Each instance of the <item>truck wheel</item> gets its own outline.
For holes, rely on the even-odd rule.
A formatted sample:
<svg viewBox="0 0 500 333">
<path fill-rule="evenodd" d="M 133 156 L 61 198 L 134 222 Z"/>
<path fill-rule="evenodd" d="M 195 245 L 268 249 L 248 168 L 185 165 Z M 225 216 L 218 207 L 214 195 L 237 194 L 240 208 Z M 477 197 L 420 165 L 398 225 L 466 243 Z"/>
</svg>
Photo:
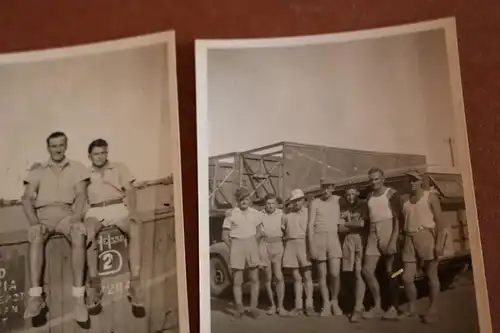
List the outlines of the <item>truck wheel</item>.
<svg viewBox="0 0 500 333">
<path fill-rule="evenodd" d="M 210 259 L 210 267 L 211 289 L 211 294 L 214 296 L 222 296 L 229 288 L 231 284 L 230 276 L 229 271 L 225 262 L 220 256 L 215 256 Z"/>
</svg>

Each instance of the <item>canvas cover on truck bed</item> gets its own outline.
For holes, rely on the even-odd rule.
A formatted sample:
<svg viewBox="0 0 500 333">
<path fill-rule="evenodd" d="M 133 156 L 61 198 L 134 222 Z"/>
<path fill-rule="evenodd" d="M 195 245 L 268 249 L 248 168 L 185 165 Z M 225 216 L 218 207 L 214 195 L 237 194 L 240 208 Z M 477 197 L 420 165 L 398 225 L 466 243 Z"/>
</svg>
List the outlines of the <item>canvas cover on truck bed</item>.
<svg viewBox="0 0 500 333">
<path fill-rule="evenodd" d="M 425 155 L 377 152 L 337 148 L 288 142 L 281 142 L 275 144 L 246 151 L 214 156 L 209 159 L 209 179 L 210 209 L 213 215 L 234 205 L 233 198 L 234 191 L 240 186 L 246 186 L 252 193 L 252 199 L 256 204 L 263 199 L 268 193 L 272 193 L 283 199 L 295 188 L 305 189 L 318 184 L 322 178 L 333 180 L 364 174 L 372 167 L 378 167 L 382 169 L 392 169 L 422 165 L 426 163 Z"/>
</svg>

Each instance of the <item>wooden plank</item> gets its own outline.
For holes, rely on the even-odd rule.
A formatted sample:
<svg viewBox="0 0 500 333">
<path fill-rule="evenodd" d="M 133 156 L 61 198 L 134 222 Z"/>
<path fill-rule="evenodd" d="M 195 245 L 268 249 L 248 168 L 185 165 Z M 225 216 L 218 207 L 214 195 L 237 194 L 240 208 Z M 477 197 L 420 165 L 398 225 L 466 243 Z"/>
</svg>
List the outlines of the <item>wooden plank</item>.
<svg viewBox="0 0 500 333">
<path fill-rule="evenodd" d="M 171 217 L 167 219 L 168 233 L 167 250 L 165 258 L 166 266 L 166 273 L 167 275 L 165 279 L 166 293 L 165 297 L 166 303 L 166 311 L 163 320 L 163 324 L 161 328 L 170 332 L 176 332 L 179 330 L 178 305 L 178 284 L 176 271 L 177 267 L 175 228 L 175 217 Z"/>
<path fill-rule="evenodd" d="M 157 278 L 166 273 L 166 268 L 165 255 L 167 251 L 168 239 L 168 227 L 166 219 L 160 219 L 155 225 L 154 254 L 153 278 Z M 155 332 L 161 330 L 165 313 L 165 301 L 166 287 L 164 281 L 157 284 L 152 288 L 154 292 L 151 299 L 151 304 L 149 320 L 150 324 L 149 330 Z"/>
<path fill-rule="evenodd" d="M 26 251 L 21 244 L 13 246 L 4 246 L 0 247 L 0 332 L 21 332 L 24 328 L 24 322 L 23 315 L 24 311 L 25 279 L 25 265 Z"/>
<path fill-rule="evenodd" d="M 45 252 L 46 256 L 45 274 L 46 280 L 47 301 L 50 311 L 48 315 L 50 320 L 55 319 L 63 315 L 64 312 L 63 307 L 63 297 L 65 297 L 65 291 L 62 284 L 63 278 L 63 272 L 62 263 L 64 254 L 61 252 L 64 250 L 64 246 L 57 240 L 49 240 L 47 243 Z M 65 333 L 62 329 L 62 325 L 58 324 L 50 329 L 50 333 Z"/>
<path fill-rule="evenodd" d="M 142 255 L 141 270 L 141 279 L 145 288 L 145 315 L 141 318 L 135 317 L 134 326 L 137 332 L 152 332 L 149 323 L 149 317 L 151 314 L 151 304 L 152 294 L 156 292 L 156 290 L 151 288 L 147 288 L 146 282 L 153 277 L 154 254 L 155 226 L 156 227 L 155 223 L 142 224 Z"/>
<path fill-rule="evenodd" d="M 62 271 L 62 281 L 60 282 L 64 291 L 64 296 L 62 300 L 62 311 L 58 316 L 63 316 L 67 315 L 71 317 L 69 319 L 61 323 L 63 333 L 74 333 L 75 329 L 76 322 L 73 316 L 73 313 L 75 305 L 75 301 L 72 295 L 73 280 L 72 267 L 71 254 L 71 250 L 70 245 L 65 238 L 59 238 L 58 240 L 60 249 L 59 250 L 62 255 L 61 261 Z"/>
</svg>

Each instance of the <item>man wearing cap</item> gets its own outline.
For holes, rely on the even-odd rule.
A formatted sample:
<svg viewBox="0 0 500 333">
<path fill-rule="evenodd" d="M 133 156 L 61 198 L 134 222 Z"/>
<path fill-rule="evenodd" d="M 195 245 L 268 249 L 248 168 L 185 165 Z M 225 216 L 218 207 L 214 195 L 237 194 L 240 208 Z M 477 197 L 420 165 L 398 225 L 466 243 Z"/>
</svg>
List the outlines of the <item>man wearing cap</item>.
<svg viewBox="0 0 500 333">
<path fill-rule="evenodd" d="M 277 313 L 281 316 L 285 316 L 286 312 L 283 305 L 284 301 L 285 285 L 282 270 L 282 261 L 284 249 L 283 244 L 283 213 L 281 209 L 276 208 L 277 204 L 277 200 L 276 196 L 272 194 L 267 194 L 265 201 L 265 207 L 263 211 L 263 236 L 260 243 L 262 254 L 261 259 L 266 271 L 266 289 L 271 305 L 268 314 L 272 315 Z M 277 308 L 273 294 L 272 285 L 273 275 L 276 280 Z"/>
<path fill-rule="evenodd" d="M 89 176 L 87 168 L 81 163 L 67 158 L 65 154 L 68 146 L 68 139 L 64 132 L 54 132 L 47 137 L 46 142 L 50 157 L 48 161 L 32 168 L 24 182 L 25 186 L 22 202 L 25 214 L 30 224 L 29 231 L 29 261 L 31 285 L 24 318 L 36 318 L 46 306 L 43 297 L 42 279 L 41 275 L 44 261 L 45 245 L 48 238 L 55 233 L 61 233 L 68 239 L 71 245 L 71 263 L 73 274 L 73 283 L 72 294 L 75 299 L 74 317 L 79 322 L 87 322 L 88 314 L 84 301 L 85 288 L 84 283 L 85 255 L 85 242 L 86 232 L 83 222 L 83 218 L 87 201 L 86 192 Z"/>
<path fill-rule="evenodd" d="M 283 268 L 291 269 L 294 278 L 295 306 L 290 315 L 295 316 L 303 313 L 303 286 L 305 286 L 306 296 L 306 315 L 315 315 L 313 304 L 313 288 L 311 268 L 311 263 L 309 260 L 307 251 L 306 238 L 308 226 L 308 209 L 304 206 L 305 198 L 303 191 L 299 189 L 294 189 L 286 203 L 291 209 L 283 216 L 283 226 L 285 237 L 285 246 L 283 258 Z"/>
<path fill-rule="evenodd" d="M 342 250 L 338 233 L 338 226 L 340 223 L 340 215 L 339 196 L 333 194 L 335 187 L 334 183 L 323 179 L 320 184 L 322 192 L 321 197 L 313 200 L 310 205 L 308 215 L 308 241 L 310 254 L 312 259 L 318 261 L 319 281 L 323 303 L 322 316 L 327 316 L 333 313 L 335 315 L 342 315 L 343 313 L 338 303 L 338 297 L 340 289 L 340 266 L 342 255 Z M 330 290 L 329 290 L 327 282 L 328 275 L 330 282 Z M 330 299 L 330 292 L 331 290 L 331 302 Z"/>
<path fill-rule="evenodd" d="M 397 280 L 392 277 L 395 254 L 396 254 L 400 228 L 401 212 L 401 204 L 400 197 L 394 189 L 386 187 L 384 184 L 385 179 L 383 170 L 376 168 L 371 168 L 368 173 L 372 189 L 367 200 L 370 222 L 370 231 L 367 240 L 363 269 L 363 274 L 365 278 L 369 289 L 373 297 L 375 305 L 372 309 L 363 313 L 363 318 L 381 317 L 388 320 L 397 320 L 399 317 L 398 308 L 398 289 Z M 380 258 L 383 259 L 385 270 L 388 276 L 389 288 L 389 308 L 384 312 L 381 306 L 381 297 L 379 284 L 375 275 L 375 271 Z"/>
<path fill-rule="evenodd" d="M 131 304 L 136 307 L 144 307 L 144 293 L 140 282 L 141 259 L 141 223 L 137 213 L 137 194 L 133 184 L 135 180 L 126 165 L 108 160 L 108 142 L 102 139 L 96 139 L 88 145 L 88 155 L 92 164 L 90 168 L 91 177 L 88 189 L 88 199 L 90 207 L 85 216 L 85 223 L 87 228 L 89 245 L 87 253 L 89 280 L 89 287 L 87 291 L 87 306 L 92 309 L 100 304 L 102 296 L 101 284 L 98 272 L 97 234 L 103 227 L 110 226 L 115 227 L 128 236 L 129 264 L 131 276 L 128 294 Z"/>
<path fill-rule="evenodd" d="M 411 191 L 409 197 L 404 200 L 403 207 L 403 214 L 405 219 L 404 228 L 405 242 L 402 255 L 404 268 L 403 279 L 408 300 L 408 312 L 404 314 L 410 317 L 419 317 L 416 313 L 416 306 L 417 292 L 415 287 L 414 280 L 419 263 L 424 270 L 429 282 L 430 296 L 430 305 L 426 314 L 421 319 L 428 324 L 437 320 L 437 300 L 440 290 L 440 283 L 438 275 L 438 270 L 439 260 L 443 255 L 446 239 L 446 226 L 442 216 L 441 208 L 439 199 L 436 194 L 424 189 L 422 175 L 417 171 L 409 171 L 407 176 L 411 185 Z"/>
<path fill-rule="evenodd" d="M 260 289 L 259 280 L 259 268 L 261 265 L 258 241 L 262 234 L 263 214 L 250 206 L 250 192 L 245 188 L 240 188 L 235 191 L 235 196 L 237 207 L 227 212 L 223 225 L 222 239 L 230 250 L 230 266 L 233 271 L 233 292 L 236 309 L 235 318 L 241 318 L 244 314 L 244 308 L 242 298 L 242 294 L 243 274 L 246 269 L 250 270 L 251 292 L 251 308 L 250 313 L 251 317 L 256 318 L 260 315 L 257 308 Z"/>
<path fill-rule="evenodd" d="M 362 275 L 362 261 L 366 239 L 369 213 L 367 203 L 363 200 L 359 199 L 359 191 L 355 186 L 349 186 L 345 192 L 345 197 L 341 205 L 341 217 L 343 222 L 339 227 L 339 231 L 346 233 L 343 244 L 343 253 L 342 270 L 345 272 L 354 272 L 355 282 L 355 303 L 354 310 L 350 318 L 351 322 L 358 322 L 362 317 L 364 309 L 363 303 L 366 289 L 365 281 Z"/>
</svg>

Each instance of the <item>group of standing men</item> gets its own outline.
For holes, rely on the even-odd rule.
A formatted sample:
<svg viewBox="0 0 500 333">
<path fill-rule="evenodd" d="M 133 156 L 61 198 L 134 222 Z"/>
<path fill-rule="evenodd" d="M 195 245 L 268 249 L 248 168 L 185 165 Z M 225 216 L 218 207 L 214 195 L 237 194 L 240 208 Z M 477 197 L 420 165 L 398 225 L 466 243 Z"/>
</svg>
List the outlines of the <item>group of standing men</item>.
<svg viewBox="0 0 500 333">
<path fill-rule="evenodd" d="M 54 132 L 47 137 L 46 141 L 49 158 L 47 162 L 33 166 L 24 181 L 25 189 L 22 199 L 25 214 L 30 224 L 29 231 L 29 262 L 31 286 L 29 290 L 25 318 L 33 318 L 38 316 L 46 306 L 43 290 L 42 266 L 45 260 L 45 245 L 49 237 L 55 234 L 63 234 L 71 245 L 71 256 L 73 279 L 72 294 L 75 300 L 74 317 L 79 322 L 86 322 L 88 318 L 88 308 L 98 307 L 102 299 L 102 289 L 98 269 L 98 256 L 96 240 L 98 232 L 105 226 L 115 226 L 129 237 L 129 256 L 131 276 L 128 294 L 133 306 L 143 306 L 143 293 L 139 277 L 141 256 L 140 245 L 140 220 L 137 213 L 136 194 L 133 184 L 135 179 L 124 164 L 108 161 L 108 143 L 102 139 L 93 140 L 88 147 L 88 155 L 92 165 L 88 168 L 80 162 L 66 158 L 68 139 L 64 132 Z M 87 287 L 84 271 L 88 268 Z"/>
<path fill-rule="evenodd" d="M 366 200 L 359 199 L 359 190 L 354 186 L 346 188 L 344 198 L 334 194 L 335 182 L 321 181 L 321 196 L 313 199 L 306 208 L 306 198 L 302 190 L 294 189 L 285 204 L 286 210 L 277 209 L 276 197 L 271 195 L 266 198 L 266 206 L 261 212 L 250 206 L 250 192 L 244 188 L 239 188 L 235 194 L 237 206 L 227 212 L 223 225 L 222 239 L 230 249 L 230 266 L 233 271 L 233 291 L 236 308 L 236 317 L 242 317 L 245 312 L 242 300 L 243 272 L 249 270 L 251 286 L 250 316 L 258 318 L 259 276 L 259 269 L 264 268 L 266 272 L 266 289 L 271 305 L 268 313 L 283 316 L 305 314 L 310 316 L 316 314 L 313 303 L 312 263 L 316 262 L 322 301 L 321 316 L 344 315 L 338 301 L 340 286 L 340 271 L 353 272 L 355 279 L 355 305 L 350 317 L 351 322 L 357 322 L 363 318 L 379 318 L 394 320 L 410 317 L 418 318 L 415 305 L 417 294 L 414 280 L 420 264 L 428 278 L 430 290 L 430 305 L 427 312 L 420 317 L 423 322 L 430 323 L 437 320 L 437 300 L 440 290 L 438 274 L 438 264 L 445 247 L 446 229 L 442 219 L 439 198 L 432 192 L 424 189 L 422 175 L 416 171 L 406 173 L 412 190 L 405 199 L 395 190 L 384 185 L 384 171 L 378 168 L 371 168 L 368 173 L 372 190 Z M 398 285 L 394 268 L 395 255 L 400 251 L 399 241 L 401 234 L 405 238 L 402 250 L 404 286 L 409 303 L 406 310 L 400 310 L 398 303 Z M 389 287 L 389 306 L 387 310 L 382 309 L 379 283 L 374 272 L 381 258 L 383 260 Z M 286 311 L 283 304 L 285 289 L 283 269 L 290 269 L 294 278 L 295 306 L 291 311 Z M 375 303 L 371 309 L 365 311 L 364 300 L 367 285 Z M 276 282 L 276 303 L 272 287 L 273 276 Z M 345 233 L 344 242 L 340 241 L 339 233 Z M 305 305 L 303 295 L 305 290 Z"/>
</svg>

